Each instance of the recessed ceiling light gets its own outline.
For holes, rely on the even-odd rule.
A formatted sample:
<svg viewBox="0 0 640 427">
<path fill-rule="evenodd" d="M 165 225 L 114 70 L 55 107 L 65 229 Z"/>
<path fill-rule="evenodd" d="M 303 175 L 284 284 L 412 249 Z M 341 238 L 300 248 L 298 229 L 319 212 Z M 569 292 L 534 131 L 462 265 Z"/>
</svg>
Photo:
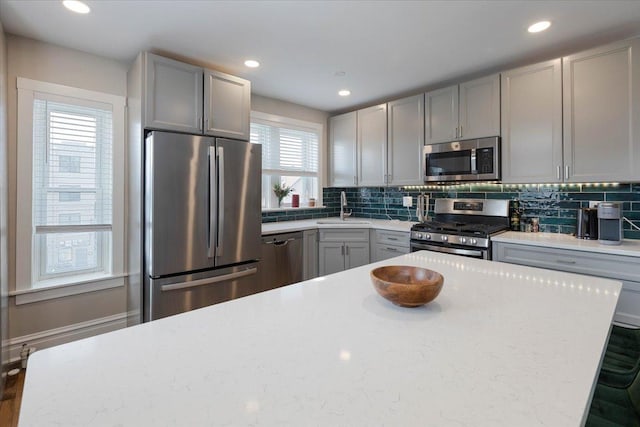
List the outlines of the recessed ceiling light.
<svg viewBox="0 0 640 427">
<path fill-rule="evenodd" d="M 337 77 L 342 77 L 346 75 L 346 72 L 344 71 L 337 71 L 333 74 Z"/>
<path fill-rule="evenodd" d="M 345 97 L 350 95 L 351 94 L 350 90 L 345 89 L 338 91 L 339 96 Z"/>
<path fill-rule="evenodd" d="M 549 21 L 541 21 L 533 24 L 528 27 L 528 32 L 533 33 L 535 33 L 543 31 L 547 29 L 551 26 L 551 22 Z"/>
<path fill-rule="evenodd" d="M 256 68 L 260 66 L 260 64 L 258 61 L 254 60 L 246 60 L 244 63 L 244 65 L 250 68 Z"/>
<path fill-rule="evenodd" d="M 90 12 L 90 9 L 88 5 L 81 1 L 77 0 L 65 0 L 61 3 L 68 9 L 76 13 L 82 14 L 86 14 Z"/>
</svg>

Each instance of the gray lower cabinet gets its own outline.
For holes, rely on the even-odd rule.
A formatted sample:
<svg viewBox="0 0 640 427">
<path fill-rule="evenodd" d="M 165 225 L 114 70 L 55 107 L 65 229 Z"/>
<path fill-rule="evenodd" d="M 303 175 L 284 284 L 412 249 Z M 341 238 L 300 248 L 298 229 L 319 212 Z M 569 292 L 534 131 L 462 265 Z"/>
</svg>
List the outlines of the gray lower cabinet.
<svg viewBox="0 0 640 427">
<path fill-rule="evenodd" d="M 493 242 L 493 259 L 497 261 L 568 272 L 613 279 L 622 281 L 623 287 L 616 310 L 614 318 L 615 321 L 640 327 L 640 263 L 636 257 L 553 248 L 510 243 Z"/>
<path fill-rule="evenodd" d="M 410 239 L 409 232 L 405 232 L 381 230 L 371 230 L 371 261 L 374 262 L 380 261 L 406 254 L 410 252 Z"/>
<path fill-rule="evenodd" d="M 369 234 L 369 229 L 319 229 L 318 255 L 319 267 L 319 275 L 326 275 L 367 264 L 370 262 Z"/>
<path fill-rule="evenodd" d="M 311 230 L 305 230 L 303 233 L 303 247 L 304 245 L 303 254 L 304 259 L 303 270 L 303 279 L 307 280 L 318 277 L 318 230 L 315 229 Z"/>
</svg>

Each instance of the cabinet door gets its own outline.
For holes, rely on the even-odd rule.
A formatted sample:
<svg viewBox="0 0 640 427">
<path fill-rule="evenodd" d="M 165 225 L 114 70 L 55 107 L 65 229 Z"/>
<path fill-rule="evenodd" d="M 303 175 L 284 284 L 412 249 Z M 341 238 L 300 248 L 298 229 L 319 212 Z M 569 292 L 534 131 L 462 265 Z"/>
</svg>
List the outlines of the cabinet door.
<svg viewBox="0 0 640 427">
<path fill-rule="evenodd" d="M 573 182 L 616 181 L 631 181 L 640 179 L 640 40 L 634 39 L 612 44 L 563 58 L 563 100 L 565 181 Z"/>
<path fill-rule="evenodd" d="M 430 144 L 457 140 L 458 130 L 458 115 L 459 111 L 458 100 L 458 85 L 453 86 L 429 92 L 425 94 L 425 144 Z"/>
<path fill-rule="evenodd" d="M 614 321 L 629 324 L 637 327 L 640 326 L 640 282 L 628 281 L 623 281 L 623 288 L 620 294 L 614 318 Z"/>
<path fill-rule="evenodd" d="M 345 269 L 349 269 L 368 264 L 370 263 L 370 259 L 369 242 L 365 243 L 347 242 L 345 245 Z"/>
<path fill-rule="evenodd" d="M 204 127 L 206 134 L 219 137 L 224 137 L 248 141 L 250 124 L 250 105 L 251 83 L 247 80 L 217 71 L 204 70 L 204 116 L 205 120 Z"/>
<path fill-rule="evenodd" d="M 357 136 L 358 184 L 361 186 L 372 186 L 385 185 L 386 179 L 387 115 L 387 104 L 382 104 L 357 111 Z"/>
<path fill-rule="evenodd" d="M 314 278 L 318 276 L 318 231 L 314 229 L 315 230 L 307 230 L 303 232 L 304 252 L 303 280 L 306 280 Z"/>
<path fill-rule="evenodd" d="M 508 71 L 502 74 L 501 104 L 502 108 L 502 181 L 506 183 L 545 183 L 562 181 L 562 79 L 561 58 Z"/>
<path fill-rule="evenodd" d="M 330 179 L 330 186 L 337 187 L 353 186 L 357 185 L 356 158 L 357 115 L 356 111 L 336 116 L 330 118 L 329 123 Z"/>
<path fill-rule="evenodd" d="M 146 53 L 146 62 L 145 128 L 174 131 L 197 134 L 202 133 L 203 85 L 203 72 L 202 68 L 152 54 Z"/>
<path fill-rule="evenodd" d="M 375 262 L 384 260 L 399 256 L 410 252 L 409 248 L 385 245 L 379 244 L 375 244 L 375 251 L 372 255 L 372 262 Z"/>
<path fill-rule="evenodd" d="M 397 186 L 406 185 L 423 185 L 422 152 L 424 144 L 424 95 L 421 94 L 388 103 L 388 139 L 387 143 L 388 159 L 387 166 L 388 184 Z"/>
<path fill-rule="evenodd" d="M 322 276 L 345 270 L 345 247 L 343 242 L 319 242 L 318 247 L 319 275 Z"/>
<path fill-rule="evenodd" d="M 500 136 L 500 75 L 496 74 L 460 84 L 460 104 L 458 137 L 461 139 L 469 139 L 496 136 Z"/>
</svg>

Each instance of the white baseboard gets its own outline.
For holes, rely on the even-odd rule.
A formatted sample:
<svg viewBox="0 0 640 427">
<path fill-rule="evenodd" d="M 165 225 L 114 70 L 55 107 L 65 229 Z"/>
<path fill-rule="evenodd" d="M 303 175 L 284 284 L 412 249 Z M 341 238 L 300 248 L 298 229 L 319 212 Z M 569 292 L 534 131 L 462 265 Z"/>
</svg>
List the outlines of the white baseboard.
<svg viewBox="0 0 640 427">
<path fill-rule="evenodd" d="M 20 352 L 23 344 L 31 348 L 38 350 L 105 333 L 126 327 L 127 319 L 127 312 L 114 315 L 43 331 L 18 337 L 11 338 L 4 344 L 8 346 L 9 354 L 9 362 L 20 360 Z"/>
</svg>

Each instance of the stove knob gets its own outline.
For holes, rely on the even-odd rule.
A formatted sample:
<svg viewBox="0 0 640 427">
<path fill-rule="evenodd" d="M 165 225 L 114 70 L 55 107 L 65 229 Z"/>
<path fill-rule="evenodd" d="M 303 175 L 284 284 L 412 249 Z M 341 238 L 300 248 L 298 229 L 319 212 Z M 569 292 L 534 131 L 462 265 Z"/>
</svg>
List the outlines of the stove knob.
<svg viewBox="0 0 640 427">
<path fill-rule="evenodd" d="M 444 241 L 448 241 L 448 236 L 441 236 L 441 240 Z"/>
<path fill-rule="evenodd" d="M 470 244 L 475 245 L 477 244 L 477 239 L 473 238 L 471 239 L 470 240 Z"/>
<path fill-rule="evenodd" d="M 419 232 L 416 233 L 416 238 L 418 239 L 422 239 L 423 237 L 423 233 Z"/>
<path fill-rule="evenodd" d="M 466 237 L 461 237 L 460 239 L 460 243 L 465 244 L 467 241 Z"/>
<path fill-rule="evenodd" d="M 433 237 L 429 234 L 425 234 L 425 239 L 427 240 L 431 240 L 432 238 Z"/>
</svg>

